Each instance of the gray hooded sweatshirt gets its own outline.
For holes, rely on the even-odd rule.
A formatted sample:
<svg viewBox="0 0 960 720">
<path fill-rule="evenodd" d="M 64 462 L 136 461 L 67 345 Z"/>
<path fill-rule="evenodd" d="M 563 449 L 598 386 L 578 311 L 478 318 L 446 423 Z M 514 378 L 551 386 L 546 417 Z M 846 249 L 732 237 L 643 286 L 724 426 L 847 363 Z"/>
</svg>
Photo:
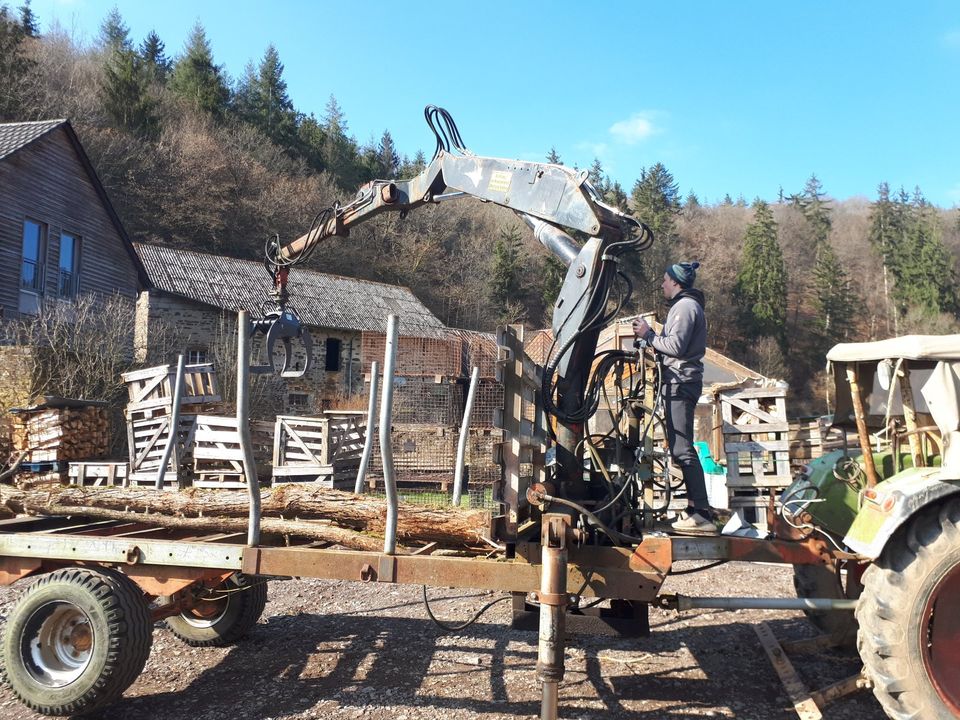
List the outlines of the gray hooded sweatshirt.
<svg viewBox="0 0 960 720">
<path fill-rule="evenodd" d="M 672 301 L 660 335 L 656 335 L 652 328 L 644 338 L 652 347 L 664 356 L 664 382 L 669 384 L 690 383 L 702 384 L 704 367 L 702 361 L 706 348 L 707 326 L 704 311 L 705 300 L 702 291 L 696 288 L 690 288 L 681 291 Z"/>
</svg>

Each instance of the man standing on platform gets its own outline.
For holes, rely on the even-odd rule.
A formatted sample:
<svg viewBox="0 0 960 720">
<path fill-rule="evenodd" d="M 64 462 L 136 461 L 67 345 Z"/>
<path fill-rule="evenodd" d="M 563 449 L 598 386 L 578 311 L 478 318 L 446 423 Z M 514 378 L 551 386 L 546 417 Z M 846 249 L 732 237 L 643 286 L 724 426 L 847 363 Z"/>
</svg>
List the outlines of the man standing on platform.
<svg viewBox="0 0 960 720">
<path fill-rule="evenodd" d="M 718 531 L 708 501 L 704 472 L 694 445 L 694 414 L 703 386 L 703 359 L 706 349 L 707 326 L 704 310 L 705 299 L 703 292 L 694 287 L 698 262 L 681 262 L 667 267 L 661 289 L 670 306 L 662 331 L 659 335 L 641 318 L 634 320 L 632 326 L 634 334 L 655 349 L 663 358 L 662 390 L 664 397 L 667 439 L 673 460 L 681 469 L 689 505 L 672 526 L 677 533 L 695 535 L 717 535 Z"/>
</svg>

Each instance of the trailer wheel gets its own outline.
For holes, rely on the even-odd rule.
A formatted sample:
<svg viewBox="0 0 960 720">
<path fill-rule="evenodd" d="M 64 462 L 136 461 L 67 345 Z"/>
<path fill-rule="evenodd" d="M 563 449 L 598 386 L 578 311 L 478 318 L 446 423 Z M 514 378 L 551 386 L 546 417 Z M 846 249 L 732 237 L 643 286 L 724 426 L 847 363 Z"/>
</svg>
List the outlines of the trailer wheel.
<svg viewBox="0 0 960 720">
<path fill-rule="evenodd" d="M 874 684 L 874 693 L 889 717 L 934 720 L 960 716 L 960 614 L 956 611 L 960 603 L 960 499 L 951 499 L 944 504 L 924 511 L 891 539 L 880 558 L 864 574 L 865 591 L 856 613 L 860 623 L 858 647 L 868 675 Z"/>
<path fill-rule="evenodd" d="M 238 574 L 232 576 L 222 584 L 197 597 L 194 608 L 166 619 L 167 627 L 181 640 L 192 647 L 222 646 L 234 643 L 245 635 L 256 625 L 264 610 L 267 599 L 267 585 L 265 580 Z"/>
<path fill-rule="evenodd" d="M 135 584 L 120 575 L 83 568 L 66 568 L 51 573 L 39 579 L 16 604 L 8 617 L 0 646 L 2 657 L 2 679 L 20 700 L 34 711 L 47 715 L 64 715 L 90 712 L 117 699 L 138 677 L 149 655 L 152 642 L 152 623 L 145 599 Z"/>
<path fill-rule="evenodd" d="M 794 587 L 798 598 L 854 599 L 860 596 L 862 588 L 858 582 L 848 578 L 847 588 L 843 588 L 835 567 L 823 565 L 794 565 Z M 805 610 L 804 612 L 810 621 L 823 633 L 831 636 L 840 646 L 852 649 L 856 646 L 857 626 L 853 611 L 831 611 Z"/>
</svg>

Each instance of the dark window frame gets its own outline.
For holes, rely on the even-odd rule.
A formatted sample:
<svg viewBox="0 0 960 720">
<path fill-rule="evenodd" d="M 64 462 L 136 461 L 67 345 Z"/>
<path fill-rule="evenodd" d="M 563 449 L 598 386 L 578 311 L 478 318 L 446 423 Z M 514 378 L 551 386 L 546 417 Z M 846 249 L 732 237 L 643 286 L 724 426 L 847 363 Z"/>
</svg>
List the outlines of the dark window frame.
<svg viewBox="0 0 960 720">
<path fill-rule="evenodd" d="M 325 372 L 339 372 L 342 368 L 342 349 L 343 343 L 342 339 L 333 337 L 327 337 L 325 343 Z"/>
<path fill-rule="evenodd" d="M 208 348 L 193 348 L 187 350 L 187 364 L 193 365 L 198 364 L 208 364 L 210 361 L 210 352 Z"/>
<path fill-rule="evenodd" d="M 60 236 L 60 242 L 58 250 L 58 276 L 57 289 L 58 297 L 66 299 L 76 299 L 79 289 L 80 266 L 81 250 L 83 242 L 81 236 L 71 232 L 61 231 Z M 63 257 L 63 245 L 65 236 L 73 241 L 73 250 L 72 267 L 69 272 L 70 278 L 70 287 L 64 293 L 63 280 L 64 276 Z"/>
<path fill-rule="evenodd" d="M 21 257 L 19 286 L 21 291 L 29 292 L 38 295 L 44 295 L 46 272 L 46 266 L 49 230 L 48 224 L 29 217 L 24 217 L 22 225 L 21 240 Z M 37 246 L 36 259 L 28 260 L 26 256 L 26 231 L 28 223 L 37 226 L 40 231 Z M 30 263 L 34 271 L 33 282 L 29 285 L 25 285 L 24 268 Z"/>
</svg>

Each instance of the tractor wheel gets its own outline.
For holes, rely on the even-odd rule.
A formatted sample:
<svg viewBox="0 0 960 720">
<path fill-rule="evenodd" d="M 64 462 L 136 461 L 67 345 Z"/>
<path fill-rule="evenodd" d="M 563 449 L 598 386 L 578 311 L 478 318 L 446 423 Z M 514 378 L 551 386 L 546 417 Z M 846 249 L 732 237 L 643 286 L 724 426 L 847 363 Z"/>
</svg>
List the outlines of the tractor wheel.
<svg viewBox="0 0 960 720">
<path fill-rule="evenodd" d="M 858 598 L 863 587 L 848 575 L 847 587 L 844 589 L 835 567 L 823 565 L 794 565 L 794 585 L 797 597 L 803 598 L 854 599 Z M 808 619 L 823 633 L 831 636 L 839 646 L 852 649 L 856 646 L 857 626 L 853 611 L 804 610 Z"/>
<path fill-rule="evenodd" d="M 166 623 L 172 633 L 188 645 L 195 647 L 230 645 L 240 639 L 256 625 L 264 610 L 267 599 L 267 585 L 265 580 L 236 574 L 215 588 L 206 591 L 196 598 L 194 607 L 178 615 L 167 618 Z"/>
<path fill-rule="evenodd" d="M 118 574 L 83 568 L 65 568 L 41 577 L 16 604 L 8 617 L 0 646 L 2 657 L 2 679 L 19 699 L 34 711 L 47 715 L 86 714 L 116 700 L 138 677 L 149 655 L 152 642 L 152 622 L 144 596 L 135 584 Z"/>
<path fill-rule="evenodd" d="M 864 574 L 864 594 L 857 611 L 860 628 L 858 648 L 877 698 L 888 715 L 895 719 L 934 720 L 960 717 L 960 614 L 957 610 L 960 605 L 960 499 L 952 498 L 941 505 L 924 510 L 890 540 L 881 557 Z"/>
</svg>

